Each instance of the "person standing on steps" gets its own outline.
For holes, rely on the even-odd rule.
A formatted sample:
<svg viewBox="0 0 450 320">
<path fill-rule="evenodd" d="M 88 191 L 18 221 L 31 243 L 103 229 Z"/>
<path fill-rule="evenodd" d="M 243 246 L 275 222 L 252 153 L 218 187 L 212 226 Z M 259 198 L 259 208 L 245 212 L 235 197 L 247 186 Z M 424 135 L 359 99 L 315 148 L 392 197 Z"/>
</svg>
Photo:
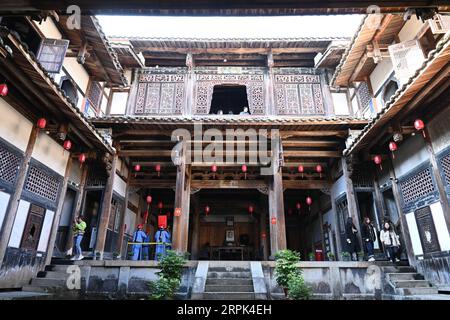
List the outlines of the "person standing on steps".
<svg viewBox="0 0 450 320">
<path fill-rule="evenodd" d="M 79 216 L 74 220 L 73 225 L 73 247 L 75 251 L 75 255 L 70 259 L 73 260 L 81 260 L 85 257 L 82 255 L 81 242 L 85 233 L 86 225 L 87 227 L 86 222 L 83 221 L 83 216 Z"/>
<path fill-rule="evenodd" d="M 368 261 L 375 261 L 374 254 L 374 243 L 376 240 L 376 236 L 375 229 L 372 224 L 369 217 L 365 217 L 363 223 L 361 233 L 362 238 L 364 245 L 365 245 L 368 257 Z"/>
<path fill-rule="evenodd" d="M 352 260 L 356 261 L 358 260 L 357 253 L 360 249 L 359 250 L 359 245 L 357 237 L 358 230 L 356 228 L 351 217 L 348 217 L 347 222 L 345 226 L 345 231 L 348 251 L 350 254 L 352 258 Z"/>
<path fill-rule="evenodd" d="M 385 222 L 383 228 L 380 233 L 380 240 L 386 249 L 388 253 L 390 260 L 395 263 L 400 261 L 397 256 L 399 251 L 400 244 L 399 237 L 396 233 L 392 225 L 387 222 Z"/>
<path fill-rule="evenodd" d="M 155 261 L 158 261 L 165 255 L 166 251 L 166 246 L 170 241 L 170 237 L 169 233 L 165 230 L 163 225 L 161 225 L 155 235 L 155 241 L 157 242 L 155 252 Z"/>
<path fill-rule="evenodd" d="M 145 242 L 147 238 L 147 234 L 142 230 L 144 225 L 140 224 L 137 226 L 137 230 L 134 233 L 133 237 L 132 254 L 131 260 L 143 260 L 143 248 L 141 243 Z"/>
</svg>

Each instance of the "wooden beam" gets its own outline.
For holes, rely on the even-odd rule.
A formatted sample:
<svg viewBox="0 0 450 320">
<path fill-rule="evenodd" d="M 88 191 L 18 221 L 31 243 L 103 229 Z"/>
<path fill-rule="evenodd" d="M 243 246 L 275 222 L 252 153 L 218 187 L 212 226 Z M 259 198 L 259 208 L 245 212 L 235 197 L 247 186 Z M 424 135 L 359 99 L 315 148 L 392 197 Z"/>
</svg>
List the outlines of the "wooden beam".
<svg viewBox="0 0 450 320">
<path fill-rule="evenodd" d="M 339 158 L 343 155 L 341 151 L 333 151 L 325 150 L 321 151 L 315 150 L 287 150 L 282 153 L 286 157 L 290 157 L 311 158 L 319 157 L 332 158 Z"/>
<path fill-rule="evenodd" d="M 340 145 L 342 141 L 328 140 L 324 141 L 324 140 L 283 140 L 282 143 L 283 147 L 335 147 Z"/>
<path fill-rule="evenodd" d="M 303 189 L 307 190 L 312 189 L 322 189 L 331 187 L 331 183 L 329 181 L 325 180 L 283 180 L 283 185 L 284 189 Z"/>
<path fill-rule="evenodd" d="M 348 132 L 344 130 L 338 130 L 334 131 L 328 130 L 319 130 L 317 131 L 286 131 L 280 132 L 280 136 L 283 138 L 295 137 L 296 136 L 311 137 L 315 137 L 334 136 L 343 138 L 348 135 Z"/>
<path fill-rule="evenodd" d="M 32 154 L 40 129 L 33 125 L 28 141 L 21 164 L 19 165 L 14 192 L 10 196 L 4 217 L 2 226 L 0 232 L 0 267 L 4 260 L 6 252 L 12 231 L 18 208 L 26 178 L 29 167 Z"/>
<path fill-rule="evenodd" d="M 211 189 L 254 189 L 258 188 L 267 187 L 267 182 L 260 180 L 192 180 L 191 185 L 192 188 Z"/>
</svg>

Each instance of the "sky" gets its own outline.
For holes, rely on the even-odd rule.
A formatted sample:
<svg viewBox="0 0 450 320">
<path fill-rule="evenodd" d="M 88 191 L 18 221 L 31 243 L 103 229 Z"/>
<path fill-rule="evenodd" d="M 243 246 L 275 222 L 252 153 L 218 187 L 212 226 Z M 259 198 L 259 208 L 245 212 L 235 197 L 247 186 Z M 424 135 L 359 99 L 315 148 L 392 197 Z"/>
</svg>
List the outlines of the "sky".
<svg viewBox="0 0 450 320">
<path fill-rule="evenodd" d="M 105 34 L 110 37 L 112 36 L 157 37 L 202 38 L 279 38 L 302 37 L 352 37 L 356 31 L 363 17 L 362 15 L 334 15 L 332 16 L 289 16 L 267 17 L 190 17 L 134 16 L 97 16 Z"/>
</svg>

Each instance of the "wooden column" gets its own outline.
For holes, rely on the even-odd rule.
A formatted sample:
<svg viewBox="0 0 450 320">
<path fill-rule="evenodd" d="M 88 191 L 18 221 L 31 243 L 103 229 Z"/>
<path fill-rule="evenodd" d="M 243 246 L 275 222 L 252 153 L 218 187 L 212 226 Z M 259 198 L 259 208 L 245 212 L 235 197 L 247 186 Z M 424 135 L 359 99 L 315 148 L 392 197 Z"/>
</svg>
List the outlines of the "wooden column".
<svg viewBox="0 0 450 320">
<path fill-rule="evenodd" d="M 17 181 L 15 186 L 14 193 L 10 196 L 4 218 L 3 223 L 0 234 L 0 268 L 2 264 L 5 256 L 15 219 L 22 192 L 25 182 L 28 169 L 32 154 L 36 141 L 39 132 L 39 128 L 34 125 L 31 131 L 26 149 L 24 153 L 23 160 L 18 169 L 17 177 Z"/>
<path fill-rule="evenodd" d="M 124 200 L 124 205 L 122 209 L 121 216 L 121 218 L 119 230 L 119 235 L 116 246 L 117 250 L 116 250 L 121 256 L 122 251 L 124 231 L 125 218 L 127 210 L 130 188 L 130 184 L 131 170 L 129 167 L 128 171 L 127 182 Z"/>
<path fill-rule="evenodd" d="M 361 220 L 359 216 L 359 212 L 357 204 L 356 196 L 352 180 L 349 172 L 346 158 L 341 158 L 342 164 L 343 173 L 345 181 L 346 190 L 346 194 L 348 206 L 349 215 L 353 218 L 353 221 L 358 231 L 357 237 L 361 251 L 364 249 L 361 237 Z"/>
<path fill-rule="evenodd" d="M 275 139 L 272 139 L 272 159 L 273 175 L 269 185 L 269 211 L 270 233 L 271 257 L 274 257 L 275 253 L 280 250 L 286 249 L 286 233 L 285 226 L 284 203 L 283 192 L 282 173 L 280 163 L 281 152 L 278 146 L 281 146 L 281 142 L 279 138 Z M 271 222 L 275 219 L 276 223 L 274 224 Z"/>
<path fill-rule="evenodd" d="M 261 210 L 259 222 L 260 225 L 259 236 L 261 240 L 261 244 L 263 253 L 263 260 L 267 261 L 268 259 L 268 249 L 267 228 L 267 211 L 266 202 L 267 200 L 265 196 L 261 196 L 260 200 L 261 206 Z M 264 238 L 262 235 L 265 234 Z"/>
<path fill-rule="evenodd" d="M 321 211 L 319 210 L 318 212 L 321 236 L 322 252 L 324 260 L 326 260 L 325 257 L 326 249 L 325 242 L 324 229 L 323 216 Z"/>
<path fill-rule="evenodd" d="M 67 239 L 66 243 L 65 248 L 66 251 L 73 247 L 73 232 L 72 227 L 74 218 L 80 215 L 81 213 L 82 205 L 84 196 L 84 192 L 87 178 L 89 169 L 89 166 L 87 162 L 83 165 L 82 173 L 78 193 L 76 199 L 75 207 L 73 211 L 73 214 L 71 218 L 69 227 Z"/>
<path fill-rule="evenodd" d="M 118 157 L 117 153 L 113 155 L 113 158 L 109 172 L 109 175 L 107 179 L 102 201 L 100 221 L 98 225 L 97 235 L 95 247 L 95 259 L 99 259 L 102 260 L 103 258 L 105 244 L 108 224 L 110 216 L 111 204 L 113 193 L 113 189 L 117 163 Z"/>
<path fill-rule="evenodd" d="M 274 62 L 273 55 L 272 51 L 270 51 L 267 56 L 267 66 L 268 68 L 266 73 L 266 77 L 267 81 L 266 88 L 267 92 L 266 103 L 267 104 L 266 109 L 267 114 L 271 115 L 275 115 L 277 114 L 276 105 L 275 107 L 274 83 L 274 79 L 273 70 Z"/>
<path fill-rule="evenodd" d="M 378 179 L 375 173 L 374 172 L 373 177 L 374 195 L 375 195 L 374 199 L 377 212 L 376 217 L 378 221 L 377 220 L 377 225 L 380 226 L 382 222 L 384 215 L 385 210 L 384 209 L 383 196 L 381 192 Z"/>
<path fill-rule="evenodd" d="M 181 211 L 181 216 L 174 216 L 173 229 L 173 249 L 182 253 L 187 252 L 188 246 L 189 211 L 190 201 L 190 180 L 191 166 L 186 164 L 186 141 L 179 142 L 180 156 L 180 163 L 177 167 L 175 198 L 175 210 L 180 207 Z"/>
<path fill-rule="evenodd" d="M 50 264 L 51 259 L 53 254 L 55 242 L 56 237 L 60 221 L 62 210 L 64 203 L 67 190 L 67 187 L 70 175 L 70 171 L 72 166 L 73 160 L 71 156 L 69 155 L 66 166 L 63 183 L 61 189 L 57 206 L 52 225 L 51 231 L 48 242 L 47 248 L 46 265 Z"/>
<path fill-rule="evenodd" d="M 186 93 L 186 105 L 183 113 L 186 115 L 191 115 L 195 113 L 194 106 L 194 91 L 195 75 L 194 70 L 195 64 L 194 57 L 192 53 L 187 53 L 186 60 L 186 65 L 188 69 L 188 71 L 186 74 L 186 81 L 185 85 Z"/>
<path fill-rule="evenodd" d="M 434 177 L 439 194 L 440 202 L 443 210 L 443 214 L 445 219 L 448 232 L 450 232 L 450 207 L 447 196 L 445 188 L 445 184 L 440 173 L 439 167 L 429 133 L 425 128 L 426 132 L 426 146 L 430 157 L 430 161 L 432 169 L 432 173 Z"/>
<path fill-rule="evenodd" d="M 336 246 L 337 252 L 335 252 L 335 258 L 337 262 L 343 249 L 341 241 L 341 231 L 339 225 L 339 219 L 341 219 L 341 217 L 339 217 L 335 199 L 331 198 L 331 202 L 333 213 L 335 223 L 334 228 L 336 239 Z M 332 229 L 331 231 L 331 235 L 333 234 L 333 230 Z M 333 225 L 332 228 L 333 229 Z"/>
<path fill-rule="evenodd" d="M 193 198 L 193 210 L 194 214 L 193 219 L 193 223 L 191 241 L 191 259 L 194 260 L 198 260 L 199 246 L 199 236 L 200 214 L 200 205 L 198 195 L 194 195 Z"/>
<path fill-rule="evenodd" d="M 391 160 L 390 172 L 390 176 L 392 183 L 392 189 L 395 201 L 399 215 L 401 223 L 401 233 L 405 243 L 408 260 L 410 265 L 413 265 L 415 260 L 409 230 L 407 223 L 406 218 L 403 212 L 400 191 L 397 181 L 392 161 Z"/>
</svg>

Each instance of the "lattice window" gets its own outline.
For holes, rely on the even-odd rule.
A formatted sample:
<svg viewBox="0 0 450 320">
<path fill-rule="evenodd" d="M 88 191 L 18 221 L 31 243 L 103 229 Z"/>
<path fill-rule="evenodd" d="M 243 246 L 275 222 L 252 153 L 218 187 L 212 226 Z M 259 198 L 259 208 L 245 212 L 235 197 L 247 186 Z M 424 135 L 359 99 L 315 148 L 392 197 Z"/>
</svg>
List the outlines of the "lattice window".
<svg viewBox="0 0 450 320">
<path fill-rule="evenodd" d="M 97 109 L 100 107 L 103 94 L 101 84 L 98 82 L 92 82 L 90 86 L 90 88 L 87 97 L 92 105 Z"/>
<path fill-rule="evenodd" d="M 101 166 L 92 166 L 90 170 L 88 171 L 88 175 L 86 185 L 90 187 L 98 187 L 103 186 L 106 184 L 106 180 L 107 178 L 105 169 L 100 167 Z"/>
<path fill-rule="evenodd" d="M 41 64 L 46 71 L 53 73 L 59 73 L 61 69 L 65 56 L 69 44 L 69 40 L 59 39 L 43 39 L 38 55 L 38 59 Z"/>
<path fill-rule="evenodd" d="M 36 195 L 54 202 L 57 200 L 60 182 L 59 178 L 50 175 L 43 170 L 36 167 L 32 165 L 30 167 L 24 189 Z"/>
<path fill-rule="evenodd" d="M 373 187 L 372 180 L 371 171 L 367 166 L 361 165 L 356 165 L 353 170 L 352 179 L 353 183 L 356 188 L 371 188 Z"/>
<path fill-rule="evenodd" d="M 371 95 L 368 86 L 366 82 L 362 82 L 357 89 L 357 90 L 356 94 L 359 106 L 361 110 L 365 109 L 369 104 L 371 101 Z"/>
<path fill-rule="evenodd" d="M 406 179 L 400 183 L 400 188 L 403 196 L 404 204 L 406 205 L 414 202 L 429 195 L 435 191 L 430 169 L 428 168 L 421 171 L 415 175 Z"/>
<path fill-rule="evenodd" d="M 13 153 L 8 150 L 4 145 L 0 144 L 0 179 L 10 184 L 14 184 L 18 172 L 18 168 L 21 161 L 20 157 Z"/>
<path fill-rule="evenodd" d="M 441 163 L 445 179 L 446 184 L 449 185 L 450 185 L 450 154 L 449 154 L 441 159 Z"/>
</svg>

